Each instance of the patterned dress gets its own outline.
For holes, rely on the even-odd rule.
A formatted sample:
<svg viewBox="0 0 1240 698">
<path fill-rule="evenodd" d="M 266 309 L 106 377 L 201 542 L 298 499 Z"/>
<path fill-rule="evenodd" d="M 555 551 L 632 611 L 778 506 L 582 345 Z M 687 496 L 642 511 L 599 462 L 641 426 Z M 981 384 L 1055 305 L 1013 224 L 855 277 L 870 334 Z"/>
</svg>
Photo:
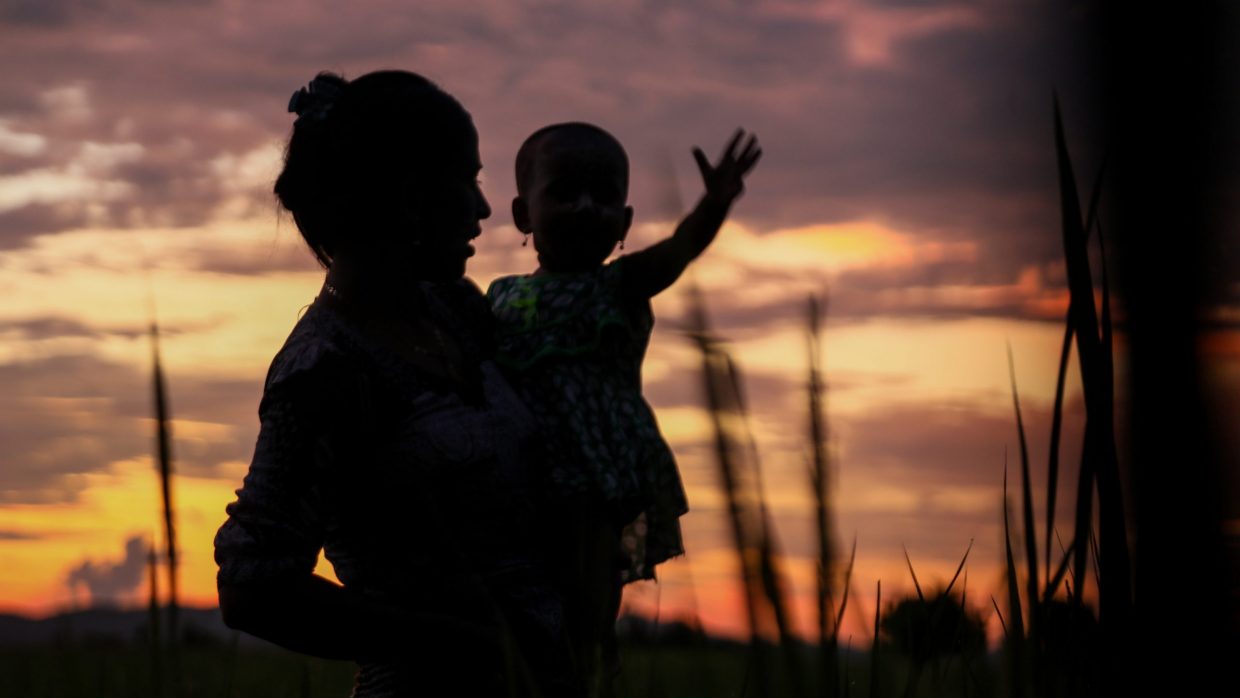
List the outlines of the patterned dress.
<svg viewBox="0 0 1240 698">
<path fill-rule="evenodd" d="M 489 625 L 506 622 L 544 686 L 543 695 L 570 693 L 573 680 L 562 628 L 562 608 L 528 546 L 533 510 L 527 470 L 537 431 L 530 415 L 487 355 L 490 315 L 478 287 L 464 281 L 452 285 L 422 286 L 425 308 L 456 339 L 472 368 L 465 390 L 416 367 L 363 335 L 321 299 L 309 307 L 271 364 L 259 409 L 261 428 L 250 469 L 214 542 L 220 584 L 273 580 L 311 574 L 321 549 L 345 588 L 392 603 Z M 361 662 L 353 698 L 392 698 L 422 694 L 430 686 L 471 687 L 481 692 L 503 689 L 502 662 L 479 661 L 484 650 L 468 658 L 437 655 L 432 642 L 426 652 L 403 659 Z M 424 632 L 411 626 L 411 639 Z"/>
<path fill-rule="evenodd" d="M 673 454 L 659 431 L 655 417 L 641 393 L 641 368 L 654 322 L 649 300 L 631 301 L 622 296 L 620 286 L 624 258 L 590 272 L 500 277 L 486 292 L 498 325 L 497 359 L 539 424 L 547 455 L 535 476 L 555 498 L 604 506 L 618 528 L 624 527 L 621 544 L 628 558 L 621 572 L 621 582 L 654 578 L 655 565 L 684 552 L 678 518 L 689 510 Z"/>
</svg>

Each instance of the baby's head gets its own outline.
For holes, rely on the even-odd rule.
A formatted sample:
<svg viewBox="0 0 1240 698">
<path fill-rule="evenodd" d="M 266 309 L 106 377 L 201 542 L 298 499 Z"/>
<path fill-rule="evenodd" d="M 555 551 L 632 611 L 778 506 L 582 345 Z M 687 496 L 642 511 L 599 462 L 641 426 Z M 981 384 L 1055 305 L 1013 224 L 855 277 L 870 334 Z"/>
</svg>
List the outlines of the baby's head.
<svg viewBox="0 0 1240 698">
<path fill-rule="evenodd" d="M 586 271 L 600 266 L 624 238 L 631 224 L 633 210 L 627 203 L 628 177 L 629 172 L 627 155 L 617 139 L 604 130 L 591 124 L 572 122 L 551 125 L 538 130 L 523 142 L 516 159 L 517 196 L 512 203 L 513 220 L 520 232 L 532 234 L 541 267 L 550 272 Z"/>
</svg>

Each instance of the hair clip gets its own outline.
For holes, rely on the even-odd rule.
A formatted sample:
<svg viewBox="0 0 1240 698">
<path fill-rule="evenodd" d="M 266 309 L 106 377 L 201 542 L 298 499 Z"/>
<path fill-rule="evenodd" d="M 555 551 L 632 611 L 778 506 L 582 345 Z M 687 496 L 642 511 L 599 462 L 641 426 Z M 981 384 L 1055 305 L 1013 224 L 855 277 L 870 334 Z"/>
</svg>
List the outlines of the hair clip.
<svg viewBox="0 0 1240 698">
<path fill-rule="evenodd" d="M 300 88 L 291 95 L 287 111 L 298 114 L 298 120 L 307 119 L 318 121 L 325 119 L 340 93 L 340 87 L 332 82 L 316 77 L 305 87 Z"/>
</svg>

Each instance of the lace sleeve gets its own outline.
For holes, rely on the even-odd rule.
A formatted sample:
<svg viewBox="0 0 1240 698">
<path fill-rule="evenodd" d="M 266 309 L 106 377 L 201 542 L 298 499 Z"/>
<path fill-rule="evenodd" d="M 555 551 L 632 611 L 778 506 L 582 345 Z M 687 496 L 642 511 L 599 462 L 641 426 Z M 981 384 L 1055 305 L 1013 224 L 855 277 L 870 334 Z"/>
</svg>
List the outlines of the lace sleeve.
<svg viewBox="0 0 1240 698">
<path fill-rule="evenodd" d="M 358 380 L 343 371 L 342 360 L 328 358 L 302 370 L 282 374 L 273 364 L 274 379 L 269 378 L 259 409 L 261 425 L 253 459 L 236 500 L 226 507 L 228 518 L 215 537 L 215 558 L 219 567 L 218 582 L 245 582 L 312 573 L 323 544 L 327 514 L 324 497 L 324 482 L 346 449 L 348 421 L 358 414 L 356 400 Z"/>
</svg>

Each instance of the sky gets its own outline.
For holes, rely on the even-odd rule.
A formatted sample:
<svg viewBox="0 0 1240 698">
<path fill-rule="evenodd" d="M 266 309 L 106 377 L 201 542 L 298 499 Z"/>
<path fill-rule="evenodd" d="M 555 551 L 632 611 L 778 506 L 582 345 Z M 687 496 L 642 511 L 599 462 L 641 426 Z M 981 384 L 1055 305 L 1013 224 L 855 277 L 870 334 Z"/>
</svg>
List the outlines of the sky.
<svg viewBox="0 0 1240 698">
<path fill-rule="evenodd" d="M 684 291 L 690 278 L 704 290 L 712 323 L 740 364 L 799 629 L 811 630 L 814 548 L 805 438 L 805 302 L 810 292 L 829 295 L 821 358 L 826 370 L 840 545 L 857 541 L 855 608 L 872 608 L 874 583 L 882 579 L 885 599 L 913 591 L 904 549 L 925 585 L 948 580 L 969 544 L 969 599 L 984 614 L 1000 589 L 1003 467 L 1019 464 L 1006 352 L 1011 349 L 1027 428 L 1035 483 L 1044 483 L 1047 439 L 1066 301 L 1052 132 L 1052 94 L 1058 94 L 1080 178 L 1090 182 L 1100 161 L 1087 3 L 810 0 L 395 1 L 243 3 L 236 0 L 6 0 L 0 4 L 0 61 L 9 68 L 0 95 L 0 383 L 8 389 L 0 413 L 0 610 L 39 615 L 90 601 L 143 602 L 145 545 L 161 539 L 150 389 L 149 316 L 158 317 L 172 410 L 183 597 L 193 605 L 215 603 L 211 539 L 246 470 L 257 432 L 257 406 L 267 365 L 322 282 L 322 273 L 270 193 L 292 122 L 287 97 L 323 69 L 353 77 L 381 67 L 415 70 L 440 84 L 468 108 L 480 132 L 483 188 L 494 209 L 467 272 L 482 288 L 499 275 L 532 271 L 537 263 L 507 216 L 516 147 L 535 128 L 566 119 L 596 122 L 616 135 L 631 155 L 632 250 L 665 237 L 701 191 L 690 148 L 716 153 L 738 125 L 757 133 L 765 153 L 719 238 L 681 283 L 655 300 L 657 327 L 644 370 L 645 392 L 680 463 L 692 512 L 683 520 L 688 554 L 663 568 L 660 583 L 629 587 L 629 608 L 667 618 L 696 614 L 710 631 L 740 634 L 744 620 L 693 350 L 683 333 Z M 1084 414 L 1074 362 L 1066 398 L 1063 461 L 1074 474 Z M 1225 323 L 1211 350 L 1234 381 L 1240 344 Z M 1231 285 L 1230 318 L 1240 318 L 1240 285 Z M 847 627 L 864 636 L 860 615 Z"/>
</svg>

